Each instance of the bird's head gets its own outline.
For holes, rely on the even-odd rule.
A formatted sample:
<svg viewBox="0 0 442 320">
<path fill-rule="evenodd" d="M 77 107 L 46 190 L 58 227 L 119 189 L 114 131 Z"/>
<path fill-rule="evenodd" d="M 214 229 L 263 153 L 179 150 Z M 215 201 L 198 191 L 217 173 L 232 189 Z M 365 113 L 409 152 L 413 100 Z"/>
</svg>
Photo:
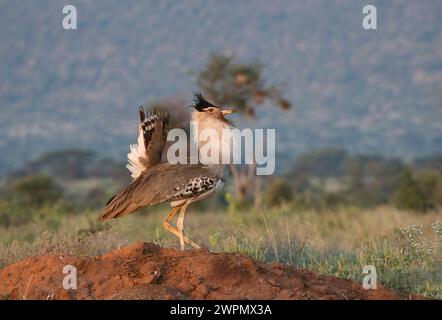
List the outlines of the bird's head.
<svg viewBox="0 0 442 320">
<path fill-rule="evenodd" d="M 216 165 L 221 164 L 220 159 L 230 159 L 232 138 L 231 131 L 235 126 L 229 120 L 225 119 L 225 116 L 236 111 L 232 109 L 222 109 L 208 101 L 199 93 L 194 93 L 194 102 L 192 115 L 191 128 L 192 138 L 193 142 L 197 144 L 199 150 L 209 147 L 210 151 L 210 157 L 206 151 L 199 154 L 199 160 L 206 164 L 211 163 Z M 215 157 L 218 152 L 219 158 Z M 212 159 L 213 154 L 215 158 Z"/>
<path fill-rule="evenodd" d="M 194 105 L 192 106 L 194 109 L 193 114 L 193 118 L 194 118 L 200 121 L 216 119 L 223 121 L 228 121 L 224 117 L 229 114 L 237 112 L 233 109 L 221 109 L 220 107 L 216 106 L 208 101 L 199 93 L 194 93 Z"/>
</svg>

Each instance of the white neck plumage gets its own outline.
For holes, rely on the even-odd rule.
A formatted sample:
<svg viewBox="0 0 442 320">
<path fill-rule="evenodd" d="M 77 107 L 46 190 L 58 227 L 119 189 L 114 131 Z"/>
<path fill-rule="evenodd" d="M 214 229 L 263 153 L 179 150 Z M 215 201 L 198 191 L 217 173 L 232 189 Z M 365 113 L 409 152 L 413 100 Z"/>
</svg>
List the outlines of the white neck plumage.
<svg viewBox="0 0 442 320">
<path fill-rule="evenodd" d="M 208 116 L 203 113 L 197 112 L 192 112 L 191 133 L 192 143 L 197 147 L 198 151 L 199 162 L 208 166 L 221 175 L 224 175 L 225 167 L 232 155 L 232 144 L 231 131 L 234 127 L 231 123 L 226 120 Z"/>
</svg>

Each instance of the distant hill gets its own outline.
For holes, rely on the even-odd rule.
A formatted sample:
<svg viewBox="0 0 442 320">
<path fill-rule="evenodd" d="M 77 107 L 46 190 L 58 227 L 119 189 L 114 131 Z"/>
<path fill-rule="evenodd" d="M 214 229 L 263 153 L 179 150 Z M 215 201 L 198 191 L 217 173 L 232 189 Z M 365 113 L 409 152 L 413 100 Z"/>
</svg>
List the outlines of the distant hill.
<svg viewBox="0 0 442 320">
<path fill-rule="evenodd" d="M 122 1 L 98 0 L 89 2 L 69 1 L 77 7 L 79 30 L 65 31 L 61 27 L 63 2 L 54 1 L 0 1 L 0 172 L 16 168 L 50 150 L 70 148 L 96 149 L 100 154 L 121 159 L 128 150 L 128 144 L 136 140 L 137 105 L 171 96 L 182 96 L 190 102 L 192 90 L 196 90 L 194 71 L 203 67 L 209 54 L 221 51 L 235 53 L 243 62 L 258 61 L 265 65 L 265 77 L 270 83 L 283 84 L 285 96 L 293 102 L 294 109 L 288 113 L 274 112 L 269 108 L 259 116 L 258 127 L 277 127 L 279 169 L 284 168 L 290 159 L 306 151 L 327 146 L 342 148 L 355 152 L 372 153 L 404 158 L 419 157 L 442 149 L 442 2 L 438 0 L 414 1 L 378 1 L 378 31 L 366 31 L 361 28 L 362 8 L 368 1 L 236 1 Z"/>
</svg>

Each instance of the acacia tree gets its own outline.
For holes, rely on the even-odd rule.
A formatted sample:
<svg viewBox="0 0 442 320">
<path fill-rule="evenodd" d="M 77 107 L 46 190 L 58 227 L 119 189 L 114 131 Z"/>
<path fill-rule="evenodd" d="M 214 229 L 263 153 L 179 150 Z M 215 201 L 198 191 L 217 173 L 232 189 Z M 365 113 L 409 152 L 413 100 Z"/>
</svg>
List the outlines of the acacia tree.
<svg viewBox="0 0 442 320">
<path fill-rule="evenodd" d="M 202 92 L 216 104 L 234 106 L 248 120 L 253 120 L 255 116 L 255 108 L 267 102 L 271 102 L 271 105 L 276 106 L 283 110 L 288 110 L 291 106 L 290 102 L 282 96 L 281 91 L 278 87 L 266 84 L 262 77 L 262 65 L 257 63 L 252 63 L 246 64 L 238 62 L 236 57 L 220 54 L 210 56 L 206 67 L 197 74 L 197 83 Z M 260 181 L 255 174 L 255 164 L 244 167 L 236 167 L 231 164 L 231 168 L 235 189 L 235 195 L 238 202 L 244 202 L 245 199 L 254 192 L 255 194 L 255 206 L 261 202 Z"/>
<path fill-rule="evenodd" d="M 269 100 L 284 110 L 289 109 L 292 105 L 282 96 L 279 88 L 271 85 L 267 86 L 262 78 L 262 65 L 257 63 L 244 64 L 238 62 L 234 56 L 221 55 L 211 55 L 205 68 L 198 73 L 197 78 L 197 83 L 205 95 L 219 105 L 233 105 L 249 119 L 253 119 L 255 115 L 255 108 L 260 105 Z"/>
</svg>

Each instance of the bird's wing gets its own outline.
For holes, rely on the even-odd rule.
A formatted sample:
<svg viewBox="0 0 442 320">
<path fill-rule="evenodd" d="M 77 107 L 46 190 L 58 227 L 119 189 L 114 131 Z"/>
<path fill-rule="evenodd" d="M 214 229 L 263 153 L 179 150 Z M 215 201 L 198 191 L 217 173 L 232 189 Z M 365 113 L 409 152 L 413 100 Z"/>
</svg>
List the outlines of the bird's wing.
<svg viewBox="0 0 442 320">
<path fill-rule="evenodd" d="M 160 163 L 163 150 L 165 146 L 169 127 L 169 114 L 164 112 L 149 111 L 146 113 L 142 105 L 139 110 L 140 116 L 139 132 L 138 137 L 137 144 L 130 146 L 130 152 L 128 155 L 128 162 L 127 167 L 130 172 L 133 179 L 139 177 L 141 173 Z"/>
<path fill-rule="evenodd" d="M 194 198 L 198 197 L 218 187 L 219 178 L 212 173 L 207 167 L 200 164 L 190 164 L 186 165 L 180 164 L 172 164 L 165 162 L 151 168 L 144 172 L 128 186 L 110 200 L 100 215 L 99 220 L 105 220 L 126 215 L 140 208 L 165 202 L 169 202 Z"/>
</svg>

